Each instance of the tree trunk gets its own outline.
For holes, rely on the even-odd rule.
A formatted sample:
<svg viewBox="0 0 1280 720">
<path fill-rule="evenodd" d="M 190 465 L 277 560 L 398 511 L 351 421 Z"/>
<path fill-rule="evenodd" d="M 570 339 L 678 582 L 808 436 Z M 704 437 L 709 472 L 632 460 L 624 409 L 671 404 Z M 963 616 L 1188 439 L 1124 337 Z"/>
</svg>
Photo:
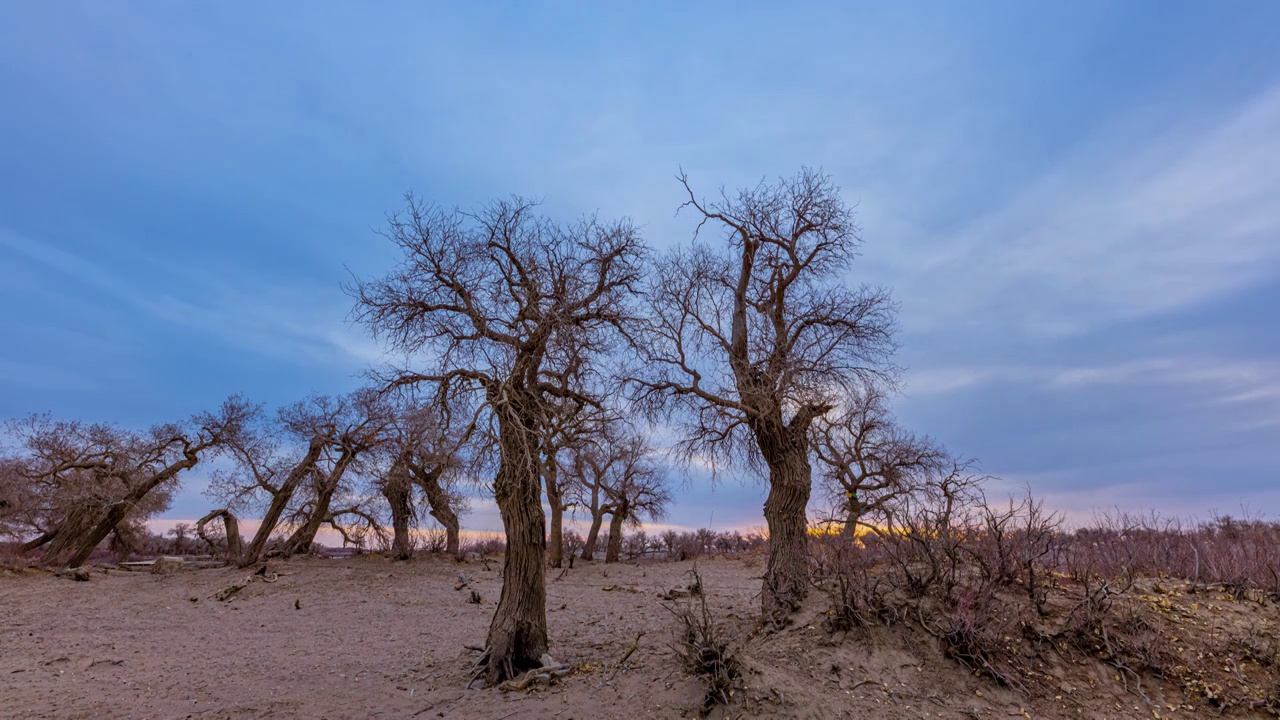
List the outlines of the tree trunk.
<svg viewBox="0 0 1280 720">
<path fill-rule="evenodd" d="M 219 517 L 223 519 L 226 543 L 226 559 L 229 564 L 239 564 L 243 550 L 243 543 L 239 531 L 237 518 L 226 507 L 211 512 L 196 522 L 196 534 L 209 545 L 212 550 L 214 544 L 205 532 L 204 528 L 207 523 Z"/>
<path fill-rule="evenodd" d="M 66 555 L 93 525 L 97 523 L 101 515 L 99 506 L 77 506 L 67 515 L 52 533 L 41 561 L 44 564 L 53 564 Z"/>
<path fill-rule="evenodd" d="M 535 397 L 509 385 L 503 388 L 507 395 L 494 404 L 499 424 L 500 463 L 494 486 L 496 499 L 503 520 L 507 543 L 503 574 L 504 581 L 499 601 L 488 632 L 486 685 L 493 686 L 513 677 L 523 670 L 539 666 L 541 657 L 548 649 L 545 588 L 545 516 L 541 502 L 542 491 Z"/>
<path fill-rule="evenodd" d="M 459 558 L 460 542 L 460 534 L 459 519 L 452 506 L 450 496 L 439 483 L 439 479 L 445 468 L 437 466 L 428 472 L 415 464 L 412 468 L 416 480 L 423 489 L 429 506 L 429 514 L 443 526 L 446 532 L 446 553 L 455 558 Z"/>
<path fill-rule="evenodd" d="M 847 517 L 840 534 L 841 540 L 851 540 L 855 537 L 857 525 L 862 512 L 862 508 L 861 501 L 854 495 L 848 497 L 846 511 Z"/>
<path fill-rule="evenodd" d="M 343 475 L 355 456 L 353 452 L 344 448 L 334 466 L 325 477 L 323 484 L 318 492 L 312 512 L 308 516 L 306 522 L 297 529 L 284 544 L 283 553 L 285 556 L 309 552 L 314 542 L 319 529 L 331 517 L 329 513 L 331 503 Z"/>
<path fill-rule="evenodd" d="M 20 546 L 20 552 L 28 552 L 36 549 L 51 541 L 54 537 L 56 531 L 45 531 L 39 536 L 25 543 Z"/>
<path fill-rule="evenodd" d="M 294 468 L 279 489 L 273 493 L 271 502 L 246 552 L 242 555 L 239 565 L 243 567 L 257 563 L 262 556 L 269 540 L 297 488 L 314 467 L 325 445 L 324 439 L 316 437 L 312 440 L 307 453 Z"/>
<path fill-rule="evenodd" d="M 612 514 L 611 518 L 605 563 L 614 563 L 619 562 L 623 538 L 623 526 L 625 515 L 623 511 L 619 509 L 615 509 Z"/>
<path fill-rule="evenodd" d="M 811 469 L 804 446 L 790 448 L 773 456 L 769 464 L 770 476 L 770 490 L 763 508 L 769 531 L 769 554 L 762 595 L 762 607 L 766 619 L 776 626 L 784 625 L 791 613 L 798 609 L 808 590 L 810 577 L 806 510 L 811 490 Z"/>
<path fill-rule="evenodd" d="M 74 549 L 66 567 L 78 567 L 83 565 L 102 541 L 108 537 L 146 495 L 163 483 L 173 478 L 180 472 L 194 467 L 198 461 L 198 453 L 208 446 L 202 445 L 195 447 L 188 447 L 184 452 L 184 459 L 174 463 L 145 481 L 136 485 L 120 500 L 111 505 L 100 517 L 96 524 L 73 545 Z"/>
<path fill-rule="evenodd" d="M 411 493 L 412 487 L 408 481 L 407 470 L 401 465 L 397 464 L 391 471 L 382 489 L 383 493 L 387 500 L 391 513 L 393 530 L 392 557 L 397 560 L 409 560 L 413 554 L 413 544 L 409 531 L 412 514 Z"/>
<path fill-rule="evenodd" d="M 544 464 L 544 488 L 547 499 L 547 504 L 551 511 L 548 556 L 549 566 L 553 568 L 562 568 L 564 554 L 563 539 L 563 514 L 564 506 L 559 484 L 558 467 L 554 456 L 548 458 Z"/>
<path fill-rule="evenodd" d="M 582 559 L 587 560 L 592 560 L 598 540 L 599 533 L 602 525 L 604 513 L 602 510 L 597 509 L 593 514 L 592 522 L 581 554 Z"/>
</svg>

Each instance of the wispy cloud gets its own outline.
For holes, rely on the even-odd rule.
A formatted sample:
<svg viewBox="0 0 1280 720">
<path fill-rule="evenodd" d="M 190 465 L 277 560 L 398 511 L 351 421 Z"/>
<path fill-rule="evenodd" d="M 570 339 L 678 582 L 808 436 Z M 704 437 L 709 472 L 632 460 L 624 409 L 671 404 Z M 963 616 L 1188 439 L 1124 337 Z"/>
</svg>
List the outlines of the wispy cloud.
<svg viewBox="0 0 1280 720">
<path fill-rule="evenodd" d="M 383 356 L 381 349 L 357 329 L 348 326 L 341 320 L 349 303 L 337 290 L 278 283 L 255 282 L 249 278 L 217 278 L 135 255 L 127 260 L 132 269 L 126 272 L 89 257 L 67 251 L 52 243 L 37 241 L 0 227 L 0 250 L 11 252 L 80 285 L 89 287 L 104 297 L 157 320 L 209 334 L 238 349 L 279 358 L 305 358 L 308 362 L 343 363 L 356 368 L 379 361 Z M 116 246 L 114 251 L 129 257 L 130 250 Z M 167 284 L 153 281 L 157 277 L 168 279 Z M 129 277 L 147 278 L 134 282 Z"/>
<path fill-rule="evenodd" d="M 1116 320 L 1139 317 L 1184 308 L 1270 277 L 1280 269 L 1280 204 L 1274 200 L 1280 196 L 1280 86 L 1274 86 L 1241 106 L 1207 116 L 1203 114 L 1172 123 L 1159 113 L 1167 108 L 1148 108 L 1134 114 L 1122 125 L 1097 133 L 1004 206 L 971 222 L 955 237 L 935 238 L 935 251 L 926 264 L 902 268 L 911 292 L 923 300 L 912 305 L 937 325 L 965 318 L 1013 317 L 1023 329 L 1037 332 L 1068 333 Z M 943 276 L 958 279 L 955 288 L 936 281 Z"/>
</svg>

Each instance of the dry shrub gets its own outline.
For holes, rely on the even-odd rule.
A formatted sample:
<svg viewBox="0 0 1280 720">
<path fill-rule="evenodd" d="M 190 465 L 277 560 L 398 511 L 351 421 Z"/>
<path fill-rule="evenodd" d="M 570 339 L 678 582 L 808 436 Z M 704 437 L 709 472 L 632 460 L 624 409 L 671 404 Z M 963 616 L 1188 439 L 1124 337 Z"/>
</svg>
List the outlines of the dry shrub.
<svg viewBox="0 0 1280 720">
<path fill-rule="evenodd" d="M 624 536 L 622 547 L 623 554 L 629 559 L 635 560 L 642 557 L 649 551 L 649 539 L 644 530 L 638 530 Z"/>
<path fill-rule="evenodd" d="M 1013 645 L 1019 623 L 1016 616 L 1007 603 L 1002 602 L 990 588 L 966 588 L 951 599 L 948 605 L 933 620 L 921 620 L 932 627 L 927 629 L 941 641 L 943 654 L 979 674 L 984 675 L 1007 687 L 1023 687 L 1019 679 L 1018 652 Z"/>
<path fill-rule="evenodd" d="M 693 570 L 688 595 L 665 606 L 676 618 L 676 636 L 672 648 L 685 671 L 703 680 L 706 686 L 701 712 L 705 715 L 718 704 L 727 704 L 741 672 L 739 661 L 707 606 L 702 578 Z"/>
<path fill-rule="evenodd" d="M 484 537 L 467 540 L 461 543 L 460 554 L 465 555 L 473 554 L 482 558 L 491 555 L 503 553 L 506 549 L 505 538 L 501 535 L 495 534 Z"/>
<path fill-rule="evenodd" d="M 1086 656 L 1109 666 L 1126 688 L 1147 701 L 1151 681 L 1156 678 L 1217 709 L 1280 712 L 1280 641 L 1273 620 L 1231 624 L 1214 602 L 1280 603 L 1280 523 L 1219 517 L 1202 524 L 1119 513 L 1104 515 L 1089 527 L 1066 533 L 1058 517 L 1028 496 L 995 506 L 986 500 L 980 479 L 957 472 L 928 482 L 886 505 L 879 517 L 863 519 L 870 531 L 853 539 L 819 535 L 811 545 L 815 582 L 831 599 L 825 629 L 842 633 L 878 623 L 916 625 L 936 637 L 943 655 L 1003 685 L 1024 688 L 1048 682 L 1048 669 L 1074 666 Z M 1209 594 L 1197 604 L 1182 594 Z"/>
</svg>

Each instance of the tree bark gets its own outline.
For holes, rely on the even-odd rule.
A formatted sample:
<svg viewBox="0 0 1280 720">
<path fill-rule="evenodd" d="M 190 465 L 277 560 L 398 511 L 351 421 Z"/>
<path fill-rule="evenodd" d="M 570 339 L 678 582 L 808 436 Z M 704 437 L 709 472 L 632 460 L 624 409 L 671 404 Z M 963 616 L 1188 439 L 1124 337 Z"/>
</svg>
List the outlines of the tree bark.
<svg viewBox="0 0 1280 720">
<path fill-rule="evenodd" d="M 196 447 L 188 447 L 184 452 L 184 459 L 170 465 L 147 480 L 136 485 L 120 500 L 110 506 L 91 529 L 72 545 L 74 549 L 67 563 L 67 567 L 78 567 L 83 565 L 101 542 L 105 539 L 148 493 L 163 483 L 173 478 L 182 471 L 195 466 L 198 462 L 198 453 L 208 446 L 201 445 Z"/>
<path fill-rule="evenodd" d="M 507 395 L 494 404 L 499 426 L 500 463 L 494 485 L 496 499 L 503 520 L 507 543 L 501 595 L 489 629 L 486 646 L 489 654 L 485 681 L 488 686 L 496 685 L 526 669 L 537 667 L 548 646 L 545 600 L 545 516 L 541 502 L 542 491 L 535 398 L 528 392 L 507 385 L 502 389 Z"/>
<path fill-rule="evenodd" d="M 428 472 L 417 465 L 412 466 L 416 481 L 423 490 L 428 503 L 429 514 L 443 526 L 446 532 L 446 553 L 458 559 L 460 548 L 460 527 L 458 515 L 452 506 L 450 497 L 438 480 L 444 471 L 444 467 L 435 467 Z"/>
<path fill-rule="evenodd" d="M 852 540 L 856 534 L 856 528 L 862 512 L 862 507 L 861 503 L 855 495 L 847 498 L 846 516 L 846 520 L 840 534 L 841 540 Z"/>
<path fill-rule="evenodd" d="M 548 505 L 551 511 L 548 556 L 549 567 L 556 568 L 562 567 L 564 554 L 563 537 L 563 520 L 564 502 L 558 484 L 558 468 L 553 458 L 545 464 L 546 473 L 544 481 Z"/>
<path fill-rule="evenodd" d="M 393 528 L 392 557 L 397 560 L 407 560 L 413 557 L 413 544 L 409 531 L 412 512 L 411 497 L 412 487 L 408 481 L 407 469 L 399 464 L 391 472 L 382 490 L 390 508 Z"/>
<path fill-rule="evenodd" d="M 44 564 L 53 564 L 66 555 L 80 538 L 99 520 L 100 512 L 97 506 L 82 505 L 74 508 L 52 532 L 41 561 Z"/>
<path fill-rule="evenodd" d="M 808 590 L 810 577 L 806 510 L 811 490 L 811 468 L 804 447 L 791 447 L 769 458 L 770 489 L 763 509 L 769 532 L 769 554 L 762 592 L 762 607 L 766 619 L 778 626 L 784 625 L 791 613 L 798 609 Z"/>
<path fill-rule="evenodd" d="M 314 467 L 326 443 L 318 436 L 311 441 L 307 453 L 294 468 L 279 489 L 272 493 L 272 500 L 246 552 L 242 555 L 239 565 L 243 567 L 256 563 L 262 556 L 269 540 L 297 488 Z"/>
<path fill-rule="evenodd" d="M 226 559 L 229 564 L 239 564 L 243 549 L 243 543 L 239 531 L 237 518 L 226 507 L 212 511 L 196 522 L 196 534 L 212 548 L 214 544 L 208 537 L 204 529 L 207 523 L 219 517 L 223 519 L 226 543 Z"/>
<path fill-rule="evenodd" d="M 623 526 L 625 515 L 621 510 L 615 509 L 611 516 L 609 535 L 605 560 L 606 564 L 619 562 L 623 538 Z"/>
<path fill-rule="evenodd" d="M 604 511 L 597 509 L 593 514 L 592 522 L 581 553 L 581 558 L 585 560 L 592 560 L 598 541 L 598 537 L 603 521 Z"/>
</svg>

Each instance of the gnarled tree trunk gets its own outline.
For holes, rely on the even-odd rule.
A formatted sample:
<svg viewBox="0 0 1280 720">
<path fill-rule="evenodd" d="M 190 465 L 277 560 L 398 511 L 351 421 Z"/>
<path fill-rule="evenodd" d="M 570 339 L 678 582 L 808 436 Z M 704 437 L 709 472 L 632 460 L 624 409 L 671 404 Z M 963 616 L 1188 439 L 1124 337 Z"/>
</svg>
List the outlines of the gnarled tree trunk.
<svg viewBox="0 0 1280 720">
<path fill-rule="evenodd" d="M 239 565 L 243 567 L 256 563 L 261 559 L 270 538 L 298 487 L 308 474 L 313 471 L 325 445 L 324 438 L 312 438 L 307 453 L 293 469 L 285 481 L 272 495 L 272 500 L 248 548 L 241 557 Z"/>
<path fill-rule="evenodd" d="M 619 562 L 623 538 L 623 527 L 625 516 L 623 512 L 619 508 L 612 511 L 605 563 L 614 563 Z"/>
<path fill-rule="evenodd" d="M 429 514 L 443 526 L 446 532 L 446 553 L 458 559 L 460 550 L 460 525 L 458 516 L 451 503 L 451 498 L 440 484 L 439 479 L 444 470 L 441 466 L 428 471 L 414 464 L 412 467 L 415 480 L 423 490 L 428 503 Z"/>
<path fill-rule="evenodd" d="M 811 467 L 803 446 L 793 446 L 766 457 L 768 461 L 770 489 L 764 507 L 769 533 L 769 554 L 762 592 L 762 607 L 766 619 L 777 625 L 784 624 L 791 613 L 798 609 L 808 590 L 810 577 L 806 510 L 811 490 Z"/>
<path fill-rule="evenodd" d="M 57 528 L 46 534 L 48 538 L 42 559 L 42 564 L 53 564 L 70 552 L 74 545 L 100 518 L 100 508 L 96 506 L 83 505 L 74 508 L 59 524 Z"/>
<path fill-rule="evenodd" d="M 408 480 L 407 469 L 398 462 L 390 473 L 381 490 L 387 500 L 391 513 L 393 531 L 392 558 L 399 560 L 409 560 L 413 554 L 413 543 L 409 532 L 412 515 L 412 487 Z"/>
<path fill-rule="evenodd" d="M 593 513 L 592 522 L 581 553 L 581 558 L 585 560 L 592 560 L 598 542 L 598 538 L 603 521 L 604 513 L 603 509 L 598 509 Z"/>
<path fill-rule="evenodd" d="M 508 386 L 504 388 L 509 395 L 494 405 L 499 424 L 500 463 L 494 485 L 495 497 L 503 520 L 507 543 L 501 595 L 489 629 L 487 641 L 488 661 L 485 683 L 492 687 L 528 668 L 537 667 L 548 646 L 545 600 L 545 516 L 542 508 L 537 423 L 535 397 Z"/>
<path fill-rule="evenodd" d="M 237 518 L 226 507 L 212 511 L 196 522 L 196 534 L 208 544 L 211 550 L 216 546 L 205 530 L 205 526 L 210 522 L 219 517 L 223 519 L 226 543 L 226 559 L 229 564 L 238 564 L 243 551 L 243 543 L 240 535 Z"/>
<path fill-rule="evenodd" d="M 326 475 L 317 495 L 314 506 L 306 521 L 296 529 L 284 544 L 282 551 L 284 555 L 302 554 L 310 551 L 320 527 L 331 518 L 330 508 L 343 474 L 355 457 L 355 453 L 349 449 L 344 448 L 330 472 Z"/>
</svg>

